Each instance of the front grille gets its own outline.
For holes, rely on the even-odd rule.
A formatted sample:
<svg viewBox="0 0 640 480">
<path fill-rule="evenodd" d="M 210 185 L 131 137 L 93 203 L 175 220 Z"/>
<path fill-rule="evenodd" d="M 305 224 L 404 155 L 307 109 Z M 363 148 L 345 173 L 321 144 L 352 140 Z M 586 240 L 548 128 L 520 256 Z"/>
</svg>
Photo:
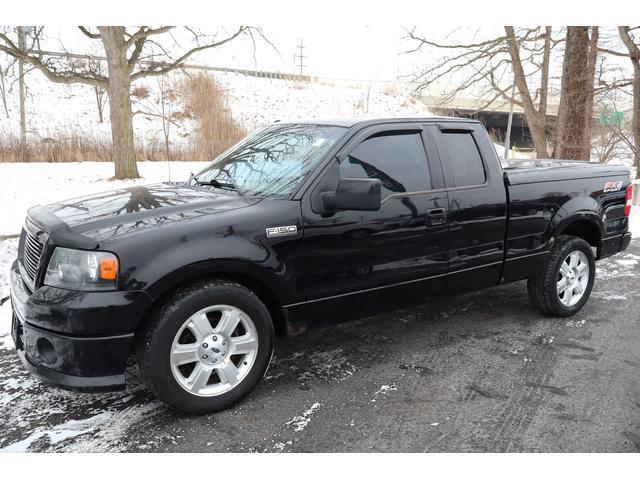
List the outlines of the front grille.
<svg viewBox="0 0 640 480">
<path fill-rule="evenodd" d="M 44 234 L 35 231 L 35 227 L 30 222 L 26 222 L 24 229 L 25 233 L 22 255 L 22 271 L 25 283 L 33 290 L 35 283 L 45 243 Z"/>
</svg>

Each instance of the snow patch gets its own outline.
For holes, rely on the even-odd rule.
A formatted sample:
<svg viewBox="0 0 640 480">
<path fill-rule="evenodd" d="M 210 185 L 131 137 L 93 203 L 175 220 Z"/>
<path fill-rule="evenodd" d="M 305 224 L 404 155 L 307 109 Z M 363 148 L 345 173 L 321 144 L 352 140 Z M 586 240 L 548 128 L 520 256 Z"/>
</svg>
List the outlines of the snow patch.
<svg viewBox="0 0 640 480">
<path fill-rule="evenodd" d="M 0 235 L 14 235 L 20 233 L 28 208 L 35 205 L 44 205 L 67 199 L 110 190 L 166 181 L 170 178 L 167 162 L 138 162 L 139 172 L 143 178 L 135 180 L 109 181 L 114 174 L 113 163 L 107 162 L 35 163 L 0 163 L 0 199 L 3 205 L 10 205 L 11 208 L 4 208 L 0 217 Z M 182 181 L 187 180 L 191 172 L 196 173 L 205 167 L 209 162 L 184 162 L 172 161 L 170 165 L 172 181 Z M 0 261 L 4 261 L 6 256 L 10 254 L 15 258 L 15 250 L 6 252 L 3 247 L 0 251 Z"/>
<path fill-rule="evenodd" d="M 32 444 L 44 437 L 48 437 L 47 440 L 50 445 L 54 445 L 65 440 L 92 432 L 97 428 L 111 419 L 113 415 L 111 412 L 104 412 L 88 418 L 80 420 L 69 420 L 61 424 L 45 428 L 36 429 L 25 439 L 15 442 L 0 449 L 0 452 L 6 453 L 13 452 L 24 452 L 28 451 Z"/>
<path fill-rule="evenodd" d="M 584 320 L 570 320 L 565 323 L 566 326 L 569 327 L 582 327 L 586 325 L 586 320 L 582 319 Z"/>
<path fill-rule="evenodd" d="M 305 411 L 302 415 L 294 417 L 294 418 L 286 423 L 286 425 L 291 427 L 296 432 L 300 432 L 304 430 L 307 426 L 311 420 L 311 418 L 316 411 L 320 408 L 321 404 L 319 403 L 314 403 L 309 409 Z"/>
<path fill-rule="evenodd" d="M 633 206 L 631 210 L 631 214 L 629 218 L 629 229 L 632 233 L 632 238 L 640 238 L 640 205 L 636 205 L 638 206 Z"/>
<path fill-rule="evenodd" d="M 397 385 L 393 383 L 389 385 L 381 385 L 379 389 L 374 393 L 374 397 L 380 394 L 387 394 L 398 390 Z"/>
<path fill-rule="evenodd" d="M 604 292 L 603 293 L 597 292 L 595 292 L 591 294 L 594 298 L 598 298 L 602 299 L 606 301 L 614 301 L 625 300 L 628 298 L 624 295 L 622 295 Z"/>
<path fill-rule="evenodd" d="M 623 266 L 633 266 L 638 264 L 638 260 L 632 259 L 628 259 L 622 258 L 624 259 L 620 259 L 616 260 L 616 263 Z"/>
</svg>

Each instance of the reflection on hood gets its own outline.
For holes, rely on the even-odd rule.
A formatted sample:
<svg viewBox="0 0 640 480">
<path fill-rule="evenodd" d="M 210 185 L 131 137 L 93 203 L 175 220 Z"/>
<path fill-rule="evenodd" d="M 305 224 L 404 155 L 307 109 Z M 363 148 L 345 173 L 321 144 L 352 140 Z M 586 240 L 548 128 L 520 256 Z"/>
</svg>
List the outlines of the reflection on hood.
<svg viewBox="0 0 640 480">
<path fill-rule="evenodd" d="M 135 186 L 91 195 L 49 205 L 45 208 L 65 222 L 72 230 L 97 240 L 107 240 L 153 227 L 240 208 L 256 203 L 258 199 L 240 196 L 233 192 L 223 192 L 207 187 L 200 188 L 177 184 L 166 183 L 147 186 Z"/>
</svg>

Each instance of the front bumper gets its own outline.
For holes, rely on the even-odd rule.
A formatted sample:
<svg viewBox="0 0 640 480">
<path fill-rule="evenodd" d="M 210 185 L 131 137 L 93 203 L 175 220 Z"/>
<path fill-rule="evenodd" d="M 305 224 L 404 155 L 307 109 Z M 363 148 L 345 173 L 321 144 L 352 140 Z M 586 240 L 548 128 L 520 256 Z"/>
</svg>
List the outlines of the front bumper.
<svg viewBox="0 0 640 480">
<path fill-rule="evenodd" d="M 29 372 L 39 379 L 56 385 L 68 390 L 83 392 L 93 392 L 122 390 L 125 386 L 125 372 L 127 358 L 133 343 L 133 334 L 116 337 L 105 337 L 89 338 L 64 336 L 42 330 L 22 322 L 14 314 L 12 328 L 12 334 L 18 355 L 22 363 Z"/>
<path fill-rule="evenodd" d="M 151 298 L 144 292 L 73 292 L 44 286 L 30 294 L 26 289 L 15 264 L 11 272 L 11 301 L 13 310 L 12 335 L 18 355 L 26 368 L 36 377 L 69 390 L 89 392 L 118 390 L 124 388 L 126 363 L 134 344 L 134 331 L 144 312 L 152 303 Z M 125 324 L 130 327 L 123 331 Z M 111 333 L 107 327 L 110 323 Z"/>
</svg>

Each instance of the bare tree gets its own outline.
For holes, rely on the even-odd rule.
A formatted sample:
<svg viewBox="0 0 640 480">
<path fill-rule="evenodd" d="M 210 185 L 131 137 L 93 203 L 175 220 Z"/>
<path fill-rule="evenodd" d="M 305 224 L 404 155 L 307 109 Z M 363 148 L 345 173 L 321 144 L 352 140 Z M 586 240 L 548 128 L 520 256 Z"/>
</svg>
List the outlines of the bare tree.
<svg viewBox="0 0 640 480">
<path fill-rule="evenodd" d="M 158 91 L 157 96 L 151 96 L 145 88 L 145 95 L 139 95 L 137 99 L 134 99 L 134 104 L 139 108 L 132 113 L 135 115 L 140 115 L 152 118 L 160 119 L 164 142 L 165 156 L 166 160 L 171 160 L 170 141 L 171 126 L 179 127 L 174 117 L 174 105 L 177 100 L 178 96 L 175 90 L 168 80 L 166 76 L 158 76 L 157 82 Z"/>
<path fill-rule="evenodd" d="M 592 31 L 590 39 L 589 27 L 581 26 L 568 26 L 566 36 L 566 45 L 564 57 L 556 142 L 556 156 L 560 158 L 589 160 L 591 141 L 590 135 L 591 119 L 593 110 L 595 63 L 597 59 L 597 40 L 598 30 Z"/>
<path fill-rule="evenodd" d="M 18 61 L 19 101 L 20 121 L 20 137 L 21 155 L 24 159 L 26 151 L 26 115 L 25 106 L 26 92 L 25 81 L 24 60 L 19 56 Z M 17 27 L 18 43 L 18 48 L 23 54 L 26 53 L 25 32 L 25 27 Z"/>
<path fill-rule="evenodd" d="M 5 64 L 0 63 L 0 96 L 5 114 L 5 115 L 8 120 L 10 116 L 8 107 L 7 96 L 9 92 L 7 83 L 7 79 L 10 75 L 16 62 L 16 60 L 11 57 L 7 57 L 11 60 Z"/>
<path fill-rule="evenodd" d="M 204 35 L 189 28 L 184 29 L 190 37 L 191 48 L 184 49 L 176 56 L 167 51 L 158 40 L 164 35 L 170 35 L 175 27 L 167 26 L 154 27 L 141 26 L 132 30 L 121 26 L 101 26 L 94 28 L 79 26 L 79 30 L 90 40 L 100 42 L 105 53 L 107 64 L 107 74 L 97 73 L 87 66 L 72 62 L 70 57 L 62 59 L 50 56 L 40 50 L 36 52 L 26 52 L 21 48 L 17 40 L 4 33 L 0 33 L 0 51 L 18 59 L 29 63 L 39 70 L 51 81 L 67 84 L 80 83 L 101 87 L 106 90 L 109 98 L 112 144 L 112 157 L 115 162 L 115 178 L 139 178 L 135 156 L 130 90 L 132 82 L 145 77 L 163 75 L 182 66 L 187 59 L 197 52 L 218 47 L 229 42 L 246 33 L 259 30 L 241 26 L 231 33 L 225 33 L 221 36 Z"/>
<path fill-rule="evenodd" d="M 528 84 L 520 53 L 520 46 L 513 27 L 505 25 L 508 49 L 511 59 L 515 83 L 521 98 L 521 105 L 525 111 L 525 115 L 536 151 L 537 158 L 549 158 L 546 137 L 546 125 L 549 73 L 549 67 L 551 47 L 551 27 L 547 26 L 543 37 L 542 62 L 540 68 L 540 79 L 539 100 L 537 109 Z"/>
<path fill-rule="evenodd" d="M 551 51 L 560 40 L 553 39 L 551 27 L 538 27 L 517 29 L 506 25 L 504 35 L 481 41 L 473 41 L 465 43 L 441 43 L 419 36 L 414 29 L 408 32 L 408 38 L 416 42 L 416 47 L 406 53 L 418 52 L 424 47 L 431 47 L 448 51 L 436 65 L 430 65 L 413 77 L 420 90 L 428 87 L 459 73 L 463 73 L 463 80 L 447 90 L 444 101 L 448 102 L 463 91 L 471 91 L 482 100 L 482 105 L 478 110 L 489 108 L 498 102 L 510 102 L 523 108 L 538 158 L 547 158 L 549 154 L 546 141 L 548 89 Z M 516 95 L 512 94 L 514 84 L 516 88 Z"/>
<path fill-rule="evenodd" d="M 593 144 L 593 150 L 599 161 L 603 163 L 608 163 L 613 161 L 621 163 L 629 159 L 629 156 L 634 156 L 636 151 L 631 130 L 631 121 L 626 121 L 623 117 L 613 118 L 609 124 L 600 126 L 596 131 L 599 134 Z M 616 108 L 614 107 L 610 116 L 614 117 L 617 112 Z"/>
<path fill-rule="evenodd" d="M 104 87 L 100 85 L 93 85 L 94 98 L 95 97 L 99 123 L 104 123 L 104 109 L 106 105 L 107 93 Z M 104 69 L 103 71 L 102 61 L 98 58 L 94 59 L 89 59 L 88 63 L 88 67 L 95 73 L 99 75 L 104 75 Z"/>
<path fill-rule="evenodd" d="M 598 56 L 599 26 L 592 26 L 590 34 L 588 50 L 588 62 L 587 75 L 589 79 L 587 86 L 587 93 L 584 119 L 585 121 L 584 125 L 583 146 L 581 157 L 586 160 L 590 160 L 591 155 L 592 137 L 593 115 L 595 96 L 595 90 L 594 83 L 596 72 L 596 68 L 598 61 Z"/>
<path fill-rule="evenodd" d="M 640 26 L 631 27 L 627 26 L 620 26 L 618 29 L 620 37 L 628 52 L 628 56 L 633 66 L 633 104 L 632 127 L 634 146 L 634 165 L 636 169 L 636 178 L 640 178 L 640 79 L 640 38 L 636 35 L 640 29 Z"/>
</svg>

